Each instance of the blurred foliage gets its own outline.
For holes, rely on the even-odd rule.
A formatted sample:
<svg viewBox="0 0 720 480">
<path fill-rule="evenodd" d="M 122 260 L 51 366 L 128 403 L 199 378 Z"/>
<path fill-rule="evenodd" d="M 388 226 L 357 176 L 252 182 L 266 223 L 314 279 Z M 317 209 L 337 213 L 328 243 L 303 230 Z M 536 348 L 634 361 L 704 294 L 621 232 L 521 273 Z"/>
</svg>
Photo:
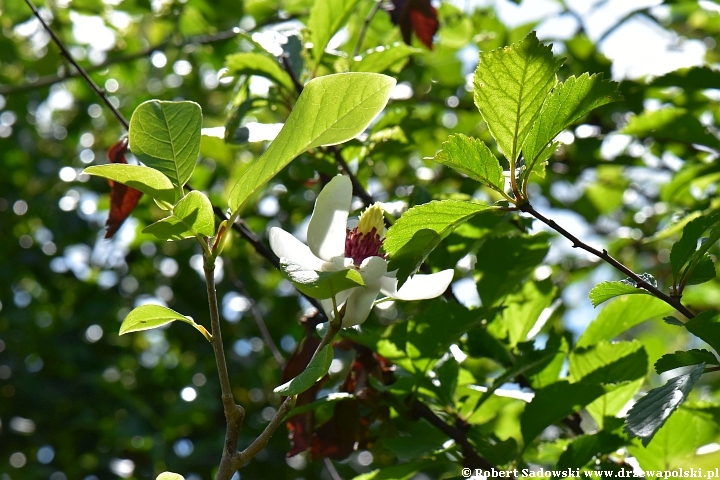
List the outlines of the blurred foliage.
<svg viewBox="0 0 720 480">
<path fill-rule="evenodd" d="M 395 218 L 407 207 L 447 198 L 500 201 L 495 192 L 430 160 L 450 134 L 460 133 L 481 139 L 499 153 L 472 99 L 472 75 L 479 53 L 511 44 L 535 29 L 565 60 L 558 77 L 600 72 L 619 81 L 624 100 L 593 111 L 565 133 L 544 177 L 529 184 L 533 204 L 585 241 L 603 248 L 634 271 L 651 273 L 665 292 L 672 286 L 671 249 L 689 220 L 718 210 L 718 50 L 720 15 L 711 2 L 677 1 L 620 15 L 606 14 L 611 4 L 602 0 L 579 10 L 560 0 L 549 8 L 504 2 L 437 2 L 440 27 L 431 50 L 413 36 L 411 48 L 400 46 L 404 35 L 386 11 L 370 0 L 358 0 L 318 64 L 305 46 L 312 0 L 71 1 L 39 3 L 43 16 L 127 118 L 146 99 L 193 100 L 202 106 L 204 128 L 226 127 L 224 135 L 202 137 L 199 163 L 189 183 L 223 209 L 233 184 L 267 145 L 257 124 L 283 123 L 296 99 L 288 71 L 302 84 L 314 75 L 368 69 L 394 76 L 401 87 L 367 134 L 338 148 L 362 184 Z M 69 67 L 22 0 L 5 0 L 0 7 L 3 34 L 0 38 L 0 243 L 0 479 L 48 479 L 153 478 L 164 470 L 178 471 L 188 479 L 210 479 L 221 455 L 225 426 L 212 347 L 185 324 L 118 337 L 119 324 L 133 306 L 158 301 L 209 326 L 200 249 L 191 241 L 161 242 L 140 230 L 165 215 L 146 195 L 113 240 L 103 240 L 109 188 L 105 180 L 78 174 L 86 165 L 106 163 L 106 150 L 127 133 L 80 77 L 66 78 Z M 717 374 L 703 375 L 686 401 L 647 446 L 626 437 L 616 416 L 638 391 L 663 385 L 670 376 L 656 374 L 651 366 L 665 354 L 706 345 L 662 317 L 672 309 L 641 294 L 610 301 L 597 314 L 586 297 L 595 283 L 623 278 L 599 260 L 572 249 L 566 239 L 540 234 L 525 215 L 479 215 L 451 233 L 425 261 L 430 270 L 456 267 L 454 294 L 468 309 L 451 300 L 385 304 L 374 309 L 361 334 L 346 332 L 356 345 L 335 354 L 340 362 L 320 391 L 355 391 L 342 380 L 366 347 L 395 363 L 394 384 L 368 379 L 377 391 L 388 391 L 377 419 L 361 409 L 378 408 L 377 399 L 353 406 L 370 422 L 361 448 L 333 465 L 344 479 L 385 467 L 389 478 L 447 478 L 460 473 L 463 450 L 401 400 L 419 398 L 452 426 L 459 417 L 475 451 L 497 465 L 617 468 L 632 457 L 644 468 L 711 467 L 720 464 L 720 452 L 697 448 L 720 441 Z M 263 340 L 250 308 L 255 306 L 286 359 L 306 333 L 299 320 L 311 306 L 251 244 L 237 237 L 227 244 L 217 279 L 233 394 L 247 412 L 239 447 L 247 446 L 264 428 L 282 399 L 271 391 L 281 383 L 281 367 Z M 272 180 L 242 219 L 264 241 L 271 226 L 302 232 L 322 183 L 339 171 L 334 156 L 318 149 L 300 156 Z M 241 470 L 241 478 L 331 478 L 325 464 L 305 454 L 286 459 L 290 445 L 282 427 L 262 452 Z M 715 279 L 686 289 L 683 299 L 693 312 L 720 308 L 720 282 Z M 605 391 L 572 366 L 581 356 L 628 373 Z M 245 52 L 287 59 L 274 84 L 231 58 Z M 611 41 L 640 22 L 662 38 L 624 37 L 630 61 L 613 53 Z M 548 248 L 550 253 L 513 265 L 512 251 Z M 319 426 L 333 417 L 333 402 L 321 402 L 314 415 Z M 593 318 L 620 330 L 608 338 L 600 326 L 583 333 Z M 642 58 L 662 44 L 668 57 Z M 639 357 L 639 374 L 620 360 Z M 554 404 L 556 398 L 574 398 L 573 409 Z M 625 340 L 615 352 L 604 352 L 611 339 Z M 480 307 L 481 297 L 505 309 Z M 532 389 L 539 402 L 525 403 Z M 503 396 L 482 393 L 502 387 Z M 621 348 L 633 351 L 617 361 Z M 615 325 L 627 314 L 630 324 Z"/>
</svg>

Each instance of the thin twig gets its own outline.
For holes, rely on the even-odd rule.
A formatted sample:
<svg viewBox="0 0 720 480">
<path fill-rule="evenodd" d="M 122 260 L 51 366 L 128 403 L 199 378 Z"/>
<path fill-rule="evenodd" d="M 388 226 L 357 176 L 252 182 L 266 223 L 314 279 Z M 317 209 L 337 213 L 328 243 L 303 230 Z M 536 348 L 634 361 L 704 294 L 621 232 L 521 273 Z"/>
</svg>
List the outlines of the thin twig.
<svg viewBox="0 0 720 480">
<path fill-rule="evenodd" d="M 86 82 L 103 101 L 127 131 L 129 128 L 129 123 L 119 111 L 112 103 L 108 97 L 104 89 L 101 89 L 92 79 L 89 75 L 74 59 L 63 43 L 54 31 L 45 21 L 40 14 L 38 10 L 32 2 L 32 0 L 25 0 L 27 4 L 31 9 L 44 28 L 49 34 L 60 50 L 61 55 L 76 68 L 80 75 L 84 78 Z"/>
<path fill-rule="evenodd" d="M 227 263 L 229 277 L 233 285 L 247 298 L 250 303 L 250 307 L 251 313 L 262 336 L 267 346 L 281 369 L 284 368 L 285 360 L 283 356 L 277 347 L 267 327 L 260 311 L 255 302 L 249 293 L 244 284 L 238 277 L 235 272 L 232 263 L 229 259 L 226 263 Z"/>
<path fill-rule="evenodd" d="M 331 478 L 331 480 L 343 480 L 330 458 L 325 457 L 323 460 L 325 466 L 328 473 Z"/>
<path fill-rule="evenodd" d="M 365 19 L 362 27 L 359 33 L 358 40 L 353 51 L 352 58 L 356 57 L 360 50 L 363 41 L 369 27 L 369 25 L 373 18 L 380 8 L 383 0 L 375 0 L 375 4 Z"/>
<path fill-rule="evenodd" d="M 170 36 L 159 43 L 135 52 L 110 58 L 100 64 L 85 68 L 84 71 L 89 74 L 106 69 L 113 65 L 127 62 L 150 56 L 154 51 L 162 51 L 169 47 L 180 48 L 189 45 L 201 45 L 214 43 L 234 38 L 244 32 L 240 29 L 236 27 L 229 30 L 219 32 L 215 34 L 206 34 L 189 37 L 177 42 L 172 42 Z M 58 74 L 48 75 L 41 77 L 36 80 L 18 85 L 0 85 L 0 94 L 5 95 L 27 91 L 55 84 L 82 75 L 77 71 L 69 71 L 62 74 Z"/>
<path fill-rule="evenodd" d="M 349 177 L 353 186 L 353 193 L 361 199 L 366 206 L 370 206 L 374 202 L 372 197 L 365 189 L 354 174 L 352 172 L 342 156 L 341 151 L 334 145 L 325 148 L 333 155 L 336 162 L 341 168 L 344 173 Z"/>
<path fill-rule="evenodd" d="M 529 202 L 518 206 L 519 210 L 529 214 L 536 218 L 571 241 L 573 248 L 579 248 L 588 252 L 603 260 L 632 279 L 638 288 L 644 289 L 654 296 L 662 300 L 666 303 L 670 305 L 689 319 L 694 318 L 694 314 L 677 299 L 670 296 L 646 281 L 623 264 L 608 254 L 607 250 L 603 249 L 602 251 L 596 249 L 583 242 L 563 228 L 558 225 L 555 221 L 547 218 L 535 210 Z"/>
</svg>

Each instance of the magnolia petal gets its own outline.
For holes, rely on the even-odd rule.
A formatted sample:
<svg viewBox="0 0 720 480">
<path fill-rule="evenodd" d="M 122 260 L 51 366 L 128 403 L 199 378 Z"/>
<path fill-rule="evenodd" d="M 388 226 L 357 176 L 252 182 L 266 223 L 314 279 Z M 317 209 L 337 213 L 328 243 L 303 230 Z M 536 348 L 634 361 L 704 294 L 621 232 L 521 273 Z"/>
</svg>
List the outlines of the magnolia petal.
<svg viewBox="0 0 720 480">
<path fill-rule="evenodd" d="M 276 255 L 281 258 L 285 258 L 306 268 L 318 271 L 321 271 L 325 262 L 314 255 L 308 247 L 289 233 L 278 227 L 272 227 L 269 233 L 269 239 L 271 248 Z"/>
<path fill-rule="evenodd" d="M 338 175 L 331 180 L 322 190 L 317 197 L 314 210 L 308 226 L 307 238 L 310 249 L 317 257 L 330 262 L 333 257 L 344 257 L 347 220 L 352 198 L 352 185 L 350 179 L 345 176 Z"/>
<path fill-rule="evenodd" d="M 427 275 L 417 274 L 409 278 L 398 291 L 397 288 L 397 279 L 386 276 L 380 280 L 382 293 L 394 299 L 407 301 L 428 299 L 437 297 L 443 294 L 450 284 L 453 278 L 454 272 L 451 268 L 437 273 Z"/>
<path fill-rule="evenodd" d="M 366 288 L 358 287 L 353 290 L 348 299 L 342 323 L 342 327 L 346 328 L 362 324 L 367 318 L 371 310 L 380 290 L 380 280 L 369 284 L 366 283 Z"/>
<path fill-rule="evenodd" d="M 381 257 L 373 256 L 374 257 L 369 257 L 363 260 L 358 270 L 366 285 L 377 281 L 387 274 L 387 261 Z"/>
</svg>

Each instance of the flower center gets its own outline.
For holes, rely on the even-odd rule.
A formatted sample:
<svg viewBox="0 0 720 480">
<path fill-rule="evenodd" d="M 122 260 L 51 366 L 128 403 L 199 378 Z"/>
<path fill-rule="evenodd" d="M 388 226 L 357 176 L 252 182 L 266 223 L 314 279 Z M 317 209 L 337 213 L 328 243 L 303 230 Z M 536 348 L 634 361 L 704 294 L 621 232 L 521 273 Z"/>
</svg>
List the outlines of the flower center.
<svg viewBox="0 0 720 480">
<path fill-rule="evenodd" d="M 384 240 L 380 238 L 380 235 L 376 233 L 376 228 L 372 227 L 370 231 L 366 233 L 361 232 L 358 228 L 352 230 L 347 229 L 345 244 L 345 257 L 351 258 L 356 266 L 360 265 L 364 259 L 374 256 L 379 256 L 385 259 L 385 255 L 380 255 L 379 252 Z"/>
</svg>

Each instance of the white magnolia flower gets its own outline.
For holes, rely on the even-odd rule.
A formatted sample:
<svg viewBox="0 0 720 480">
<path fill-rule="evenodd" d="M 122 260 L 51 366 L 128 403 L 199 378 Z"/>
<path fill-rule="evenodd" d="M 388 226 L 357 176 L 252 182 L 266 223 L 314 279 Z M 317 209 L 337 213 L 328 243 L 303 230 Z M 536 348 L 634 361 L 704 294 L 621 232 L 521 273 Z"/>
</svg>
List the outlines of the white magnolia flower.
<svg viewBox="0 0 720 480">
<path fill-rule="evenodd" d="M 277 256 L 316 271 L 332 271 L 354 268 L 362 275 L 365 286 L 352 288 L 340 292 L 335 296 L 338 308 L 347 303 L 342 326 L 347 327 L 361 324 L 366 320 L 379 293 L 396 300 L 419 300 L 437 297 L 445 291 L 453 278 L 453 270 L 449 269 L 430 275 L 416 275 L 408 279 L 398 291 L 395 275 L 397 271 L 387 272 L 388 262 L 379 253 L 383 240 L 384 225 L 382 211 L 378 203 L 370 207 L 360 216 L 358 227 L 351 230 L 346 227 L 352 198 L 352 184 L 348 177 L 339 175 L 332 179 L 318 195 L 313 213 L 309 222 L 306 245 L 284 230 L 274 227 L 270 230 L 270 246 Z M 320 300 L 329 318 L 335 317 L 331 298 Z"/>
</svg>

